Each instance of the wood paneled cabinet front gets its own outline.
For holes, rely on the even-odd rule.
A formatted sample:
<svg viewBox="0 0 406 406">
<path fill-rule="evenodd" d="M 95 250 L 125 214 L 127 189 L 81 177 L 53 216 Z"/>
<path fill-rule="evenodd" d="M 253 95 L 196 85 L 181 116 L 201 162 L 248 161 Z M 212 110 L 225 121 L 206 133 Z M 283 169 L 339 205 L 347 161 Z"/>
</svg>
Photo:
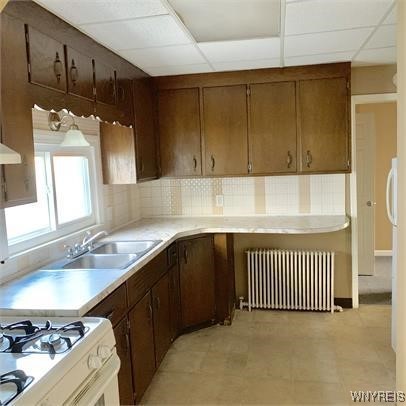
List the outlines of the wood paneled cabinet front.
<svg viewBox="0 0 406 406">
<path fill-rule="evenodd" d="M 40 85 L 60 92 L 65 93 L 66 89 L 65 57 L 63 44 L 37 30 L 32 27 L 26 26 L 27 55 L 28 59 L 28 71 L 29 81 L 34 84 Z"/>
<path fill-rule="evenodd" d="M 301 147 L 300 154 L 300 171 L 318 173 L 350 171 L 350 145 L 348 100 L 350 92 L 348 79 L 344 77 L 306 80 L 299 81 L 299 127 L 300 143 Z"/>
<path fill-rule="evenodd" d="M 296 83 L 293 81 L 287 82 L 263 83 L 250 85 L 249 98 L 250 125 L 249 130 L 250 158 L 250 172 L 254 174 L 281 173 L 295 173 L 297 169 L 296 159 L 297 147 L 296 118 Z"/>
<path fill-rule="evenodd" d="M 237 85 L 235 86 L 229 86 L 211 87 L 203 88 L 203 106 L 204 116 L 203 120 L 205 153 L 205 175 L 242 175 L 248 173 L 248 149 L 247 126 L 247 89 L 246 85 Z"/>
<path fill-rule="evenodd" d="M 158 96 L 158 114 L 161 166 L 162 176 L 197 176 L 202 174 L 201 151 L 200 116 L 199 88 L 191 88 L 189 89 L 180 89 L 160 90 Z"/>
<path fill-rule="evenodd" d="M 93 101 L 95 97 L 94 90 L 93 59 L 66 45 L 67 67 L 68 89 L 68 93 L 77 96 Z"/>
<path fill-rule="evenodd" d="M 95 77 L 96 81 L 95 85 L 96 97 L 96 102 L 111 105 L 116 105 L 116 91 L 115 72 L 113 68 L 101 62 L 96 60 L 94 63 Z"/>
<path fill-rule="evenodd" d="M 133 87 L 133 95 L 134 111 L 135 129 L 136 147 L 137 169 L 137 180 L 155 179 L 159 176 L 158 161 L 158 148 L 156 136 L 156 97 L 150 79 L 134 80 Z"/>
<path fill-rule="evenodd" d="M 181 329 L 184 330 L 210 322 L 214 322 L 216 318 L 215 289 L 215 271 L 214 260 L 213 237 L 210 235 L 185 240 L 178 242 L 179 258 L 180 288 L 181 308 Z"/>
<path fill-rule="evenodd" d="M 139 402 L 152 379 L 156 369 L 154 341 L 153 308 L 151 293 L 149 290 L 145 295 L 134 307 L 129 313 L 131 344 L 132 363 L 133 373 L 133 382 L 135 390 L 135 402 Z"/>
</svg>

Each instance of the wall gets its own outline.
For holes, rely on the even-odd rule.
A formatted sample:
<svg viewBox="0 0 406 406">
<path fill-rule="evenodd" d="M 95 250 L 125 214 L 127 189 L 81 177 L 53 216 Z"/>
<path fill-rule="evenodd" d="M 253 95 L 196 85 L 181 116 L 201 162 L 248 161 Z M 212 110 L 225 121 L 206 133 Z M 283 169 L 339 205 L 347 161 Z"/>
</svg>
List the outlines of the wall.
<svg viewBox="0 0 406 406">
<path fill-rule="evenodd" d="M 141 208 L 142 217 L 176 215 L 185 216 L 196 215 L 223 215 L 227 216 L 240 215 L 268 215 L 345 214 L 345 175 L 338 174 L 336 175 L 317 175 L 229 178 L 161 179 L 154 181 L 140 184 Z M 224 202 L 223 207 L 217 207 L 216 202 L 216 196 L 222 196 Z"/>
<path fill-rule="evenodd" d="M 396 145 L 397 131 L 396 126 L 397 120 L 396 103 L 378 103 L 361 105 L 357 105 L 356 113 L 372 113 L 374 120 L 376 149 L 375 152 L 375 169 L 374 173 L 375 187 L 375 194 L 374 201 L 376 202 L 375 211 L 375 250 L 392 250 L 392 227 L 387 217 L 386 208 L 386 182 L 388 173 L 391 167 L 391 160 L 396 154 Z"/>
<path fill-rule="evenodd" d="M 141 218 L 139 185 L 100 185 L 100 194 L 99 198 L 101 219 L 101 224 L 93 232 L 103 229 L 111 231 L 133 221 Z M 84 232 L 80 232 L 74 234 L 68 238 L 63 238 L 13 257 L 7 260 L 5 264 L 0 264 L 1 283 L 38 268 L 46 264 L 64 256 L 65 253 L 64 244 L 72 245 L 83 238 Z M 75 118 L 75 120 L 81 130 L 88 136 L 99 137 L 99 122 L 91 119 Z M 47 123 L 48 112 L 33 110 L 33 125 L 35 130 L 49 130 Z M 99 177 L 101 180 L 101 168 L 99 164 Z"/>
<path fill-rule="evenodd" d="M 393 83 L 393 77 L 397 70 L 396 65 L 391 65 L 372 66 L 358 67 L 352 67 L 351 72 L 351 91 L 353 95 L 367 94 L 396 93 L 396 88 Z"/>
</svg>

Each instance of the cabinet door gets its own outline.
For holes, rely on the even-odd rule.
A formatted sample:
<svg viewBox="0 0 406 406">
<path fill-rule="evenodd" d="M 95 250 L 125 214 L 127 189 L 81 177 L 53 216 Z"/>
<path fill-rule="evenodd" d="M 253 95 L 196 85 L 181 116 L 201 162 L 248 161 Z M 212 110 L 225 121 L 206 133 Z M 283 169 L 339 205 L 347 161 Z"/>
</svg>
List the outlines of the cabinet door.
<svg viewBox="0 0 406 406">
<path fill-rule="evenodd" d="M 180 282 L 181 312 L 181 326 L 184 329 L 215 320 L 215 275 L 213 251 L 213 241 L 212 236 L 206 236 L 179 242 Z"/>
<path fill-rule="evenodd" d="M 169 276 L 167 272 L 152 289 L 153 312 L 154 326 L 155 348 L 156 366 L 158 367 L 169 348 L 171 343 L 171 332 L 170 311 L 169 288 Z"/>
<path fill-rule="evenodd" d="M 128 78 L 120 76 L 120 74 L 116 72 L 117 99 L 118 115 L 118 121 L 123 125 L 134 125 L 133 105 L 133 101 L 132 80 Z"/>
<path fill-rule="evenodd" d="M 247 90 L 245 85 L 239 85 L 235 86 L 203 88 L 205 163 L 205 175 L 240 175 L 247 174 L 248 170 L 248 151 L 247 128 L 247 109 L 246 98 Z"/>
<path fill-rule="evenodd" d="M 98 61 L 95 61 L 95 74 L 96 96 L 96 102 L 101 103 L 112 105 L 116 104 L 116 94 L 115 73 L 114 69 Z"/>
<path fill-rule="evenodd" d="M 91 58 L 81 53 L 70 47 L 66 47 L 67 59 L 68 92 L 70 94 L 82 97 L 89 100 L 94 100 L 93 66 L 93 62 Z"/>
<path fill-rule="evenodd" d="M 0 49 L 1 57 L 1 84 L 0 88 L 2 103 L 0 107 L 0 141 L 21 154 L 23 164 L 0 165 L 0 180 L 1 186 L 0 207 L 7 207 L 36 202 L 36 189 L 32 113 L 32 106 L 29 91 L 30 86 L 27 82 L 27 70 L 26 59 L 27 55 L 25 31 L 23 22 L 4 13 L 0 13 L 1 45 Z"/>
<path fill-rule="evenodd" d="M 115 125 L 102 122 L 100 124 L 100 135 L 102 163 L 103 180 L 104 184 L 129 184 L 136 183 L 135 152 L 133 129 L 119 125 Z"/>
<path fill-rule="evenodd" d="M 66 92 L 66 83 L 65 62 L 64 49 L 63 44 L 53 39 L 31 27 L 27 27 L 27 33 L 28 59 L 29 67 L 28 69 L 30 82 L 35 84 L 40 85 L 62 92 Z"/>
<path fill-rule="evenodd" d="M 280 83 L 273 83 L 255 84 L 250 86 L 250 126 L 249 132 L 250 154 L 251 172 L 255 174 L 266 174 L 296 172 L 296 105 L 295 82 L 282 82 Z"/>
<path fill-rule="evenodd" d="M 121 362 L 118 378 L 120 401 L 120 405 L 130 405 L 134 404 L 133 394 L 134 394 L 132 378 L 131 359 L 130 342 L 127 318 L 123 318 L 114 329 L 114 333 L 116 341 L 116 346 L 117 354 Z"/>
<path fill-rule="evenodd" d="M 182 89 L 160 90 L 158 97 L 158 112 L 161 165 L 162 176 L 192 176 L 201 175 L 202 171 L 201 162 L 200 110 L 199 103 L 199 89 L 195 88 L 189 89 Z"/>
<path fill-rule="evenodd" d="M 141 180 L 146 179 L 158 178 L 158 167 L 157 146 L 155 128 L 155 99 L 151 82 L 148 78 L 134 81 L 134 102 L 135 122 L 137 169 L 137 179 Z"/>
<path fill-rule="evenodd" d="M 155 357 L 154 344 L 153 321 L 153 313 L 150 290 L 134 307 L 129 313 L 131 345 L 131 353 L 133 373 L 133 382 L 135 390 L 135 399 L 138 404 L 151 381 L 155 372 Z"/>
<path fill-rule="evenodd" d="M 334 78 L 299 81 L 299 125 L 301 148 L 301 172 L 336 172 L 349 170 L 349 114 L 348 103 L 349 91 L 346 78 Z"/>
</svg>

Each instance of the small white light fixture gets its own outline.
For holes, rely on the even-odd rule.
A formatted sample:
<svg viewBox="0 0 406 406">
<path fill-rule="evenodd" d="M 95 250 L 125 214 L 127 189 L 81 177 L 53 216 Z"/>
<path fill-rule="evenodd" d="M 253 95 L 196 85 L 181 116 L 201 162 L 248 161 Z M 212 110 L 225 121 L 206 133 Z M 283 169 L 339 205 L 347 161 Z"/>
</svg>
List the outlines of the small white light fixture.
<svg viewBox="0 0 406 406">
<path fill-rule="evenodd" d="M 89 142 L 85 138 L 85 137 L 76 124 L 73 117 L 69 115 L 65 114 L 60 119 L 58 114 L 54 112 L 50 112 L 48 118 L 48 122 L 49 126 L 52 131 L 59 131 L 62 125 L 67 125 L 66 120 L 71 119 L 73 124 L 70 124 L 68 130 L 65 134 L 63 141 L 60 145 L 64 147 L 86 147 L 90 146 Z"/>
<path fill-rule="evenodd" d="M 21 155 L 12 149 L 1 143 L 0 144 L 0 164 L 20 164 L 21 162 Z"/>
</svg>

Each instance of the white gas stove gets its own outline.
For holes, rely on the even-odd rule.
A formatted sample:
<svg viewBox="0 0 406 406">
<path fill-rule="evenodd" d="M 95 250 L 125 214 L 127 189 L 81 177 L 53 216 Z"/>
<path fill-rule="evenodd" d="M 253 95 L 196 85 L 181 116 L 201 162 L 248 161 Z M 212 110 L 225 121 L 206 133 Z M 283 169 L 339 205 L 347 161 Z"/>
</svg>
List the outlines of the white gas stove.
<svg viewBox="0 0 406 406">
<path fill-rule="evenodd" d="M 0 316 L 0 405 L 65 405 L 119 405 L 117 374 L 120 364 L 115 348 L 115 340 L 111 324 L 108 320 L 99 318 L 81 318 L 77 319 L 67 318 L 21 318 Z"/>
</svg>

